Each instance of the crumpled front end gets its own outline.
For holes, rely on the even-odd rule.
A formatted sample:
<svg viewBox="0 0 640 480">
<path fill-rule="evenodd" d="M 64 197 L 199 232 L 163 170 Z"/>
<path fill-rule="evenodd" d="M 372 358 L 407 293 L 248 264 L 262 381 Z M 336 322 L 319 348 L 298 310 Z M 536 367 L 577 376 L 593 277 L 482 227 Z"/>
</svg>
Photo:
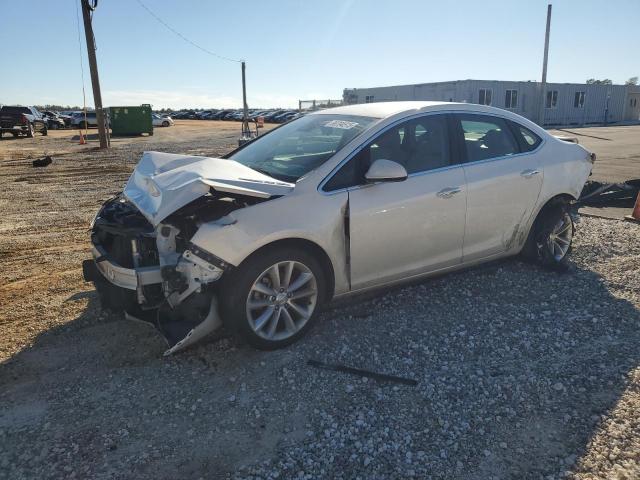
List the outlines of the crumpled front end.
<svg viewBox="0 0 640 480">
<path fill-rule="evenodd" d="M 150 152 L 145 152 L 122 193 L 104 204 L 92 224 L 91 236 L 93 260 L 83 262 L 84 279 L 94 283 L 105 308 L 124 312 L 127 316 L 147 321 L 158 328 L 169 344 L 168 355 L 193 343 L 222 325 L 218 315 L 216 294 L 219 280 L 233 266 L 190 241 L 203 224 L 222 229 L 234 224 L 231 212 L 286 194 L 293 189 L 293 185 L 278 181 L 231 160 Z"/>
<path fill-rule="evenodd" d="M 91 234 L 93 260 L 83 262 L 84 277 L 95 284 L 104 308 L 125 313 L 128 317 L 149 322 L 161 332 L 170 347 L 164 354 L 171 354 L 199 340 L 222 325 L 217 308 L 218 281 L 233 266 L 189 241 L 201 224 L 219 221 L 222 227 L 231 220 L 226 216 L 234 210 L 248 206 L 254 199 L 235 198 L 212 193 L 198 199 L 185 206 L 154 227 L 131 202 L 121 195 L 105 203 L 93 222 Z"/>
</svg>

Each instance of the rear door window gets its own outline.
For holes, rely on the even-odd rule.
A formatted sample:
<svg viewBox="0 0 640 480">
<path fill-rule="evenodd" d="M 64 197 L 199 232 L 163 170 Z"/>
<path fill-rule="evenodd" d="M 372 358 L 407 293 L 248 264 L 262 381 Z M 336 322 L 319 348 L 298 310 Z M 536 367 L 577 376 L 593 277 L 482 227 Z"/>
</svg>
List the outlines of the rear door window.
<svg viewBox="0 0 640 480">
<path fill-rule="evenodd" d="M 462 114 L 455 115 L 459 126 L 459 131 L 462 135 L 467 162 L 472 162 L 504 157 L 520 153 L 519 146 L 512 134 L 506 120 L 501 118 L 488 115 Z"/>
</svg>

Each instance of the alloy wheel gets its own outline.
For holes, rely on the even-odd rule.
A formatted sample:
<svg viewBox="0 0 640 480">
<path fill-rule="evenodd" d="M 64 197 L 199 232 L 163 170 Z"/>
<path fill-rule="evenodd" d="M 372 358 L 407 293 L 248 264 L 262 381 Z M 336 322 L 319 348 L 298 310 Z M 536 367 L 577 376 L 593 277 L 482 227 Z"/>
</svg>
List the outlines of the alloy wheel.
<svg viewBox="0 0 640 480">
<path fill-rule="evenodd" d="M 305 264 L 295 261 L 282 261 L 273 265 L 260 274 L 250 289 L 246 303 L 246 313 L 250 328 L 259 336 L 267 340 L 276 341 L 287 339 L 299 332 L 310 319 L 315 309 L 318 299 L 318 292 L 317 281 L 312 271 Z"/>
<path fill-rule="evenodd" d="M 568 213 L 564 213 L 559 221 L 556 223 L 546 239 L 547 247 L 552 256 L 558 263 L 566 256 L 571 244 L 573 233 L 573 225 L 570 217 Z"/>
</svg>

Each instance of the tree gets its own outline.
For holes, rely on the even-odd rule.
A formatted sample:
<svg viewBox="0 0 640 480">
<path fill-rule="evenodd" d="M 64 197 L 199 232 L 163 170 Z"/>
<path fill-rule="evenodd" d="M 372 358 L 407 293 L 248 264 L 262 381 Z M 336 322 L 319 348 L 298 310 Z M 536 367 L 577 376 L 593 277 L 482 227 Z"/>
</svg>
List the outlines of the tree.
<svg viewBox="0 0 640 480">
<path fill-rule="evenodd" d="M 586 84 L 603 85 L 610 85 L 613 83 L 612 80 L 608 79 L 599 80 L 591 78 L 586 81 Z"/>
<path fill-rule="evenodd" d="M 625 82 L 625 85 L 638 85 L 638 76 L 635 76 L 630 78 Z"/>
</svg>

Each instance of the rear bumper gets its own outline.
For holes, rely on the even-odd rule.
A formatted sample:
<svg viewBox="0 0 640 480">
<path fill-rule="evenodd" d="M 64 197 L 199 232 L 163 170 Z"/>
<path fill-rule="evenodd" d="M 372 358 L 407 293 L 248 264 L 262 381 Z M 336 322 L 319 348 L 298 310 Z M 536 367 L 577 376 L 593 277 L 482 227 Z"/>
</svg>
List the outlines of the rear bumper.
<svg viewBox="0 0 640 480">
<path fill-rule="evenodd" d="M 4 125 L 0 125 L 0 129 L 1 131 L 20 132 L 25 132 L 29 129 L 27 125 L 16 125 L 2 124 Z"/>
</svg>

